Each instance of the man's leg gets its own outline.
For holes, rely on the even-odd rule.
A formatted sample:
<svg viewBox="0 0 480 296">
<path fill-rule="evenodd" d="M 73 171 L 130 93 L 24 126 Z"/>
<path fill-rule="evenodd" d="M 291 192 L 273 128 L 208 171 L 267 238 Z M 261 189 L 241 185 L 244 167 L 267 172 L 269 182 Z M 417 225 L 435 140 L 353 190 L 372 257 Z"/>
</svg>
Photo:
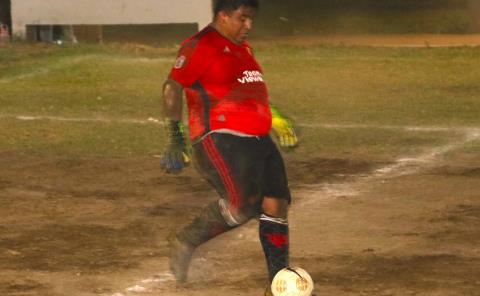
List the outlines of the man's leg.
<svg viewBox="0 0 480 296">
<path fill-rule="evenodd" d="M 262 201 L 262 212 L 259 223 L 259 233 L 260 239 L 264 252 L 266 258 L 270 281 L 272 281 L 278 271 L 288 266 L 289 262 L 289 232 L 287 216 L 288 209 L 291 199 L 291 195 L 288 186 L 288 181 L 282 156 L 270 137 L 263 137 L 262 141 L 269 151 L 265 162 L 265 166 L 262 178 L 262 194 L 264 197 Z"/>
<path fill-rule="evenodd" d="M 221 213 L 219 201 L 215 201 L 206 206 L 198 216 L 188 225 L 175 234 L 171 234 L 168 239 L 170 246 L 170 265 L 172 272 L 179 282 L 185 282 L 187 278 L 189 264 L 195 248 L 201 244 L 216 236 L 229 230 L 235 227 L 227 224 Z"/>
<path fill-rule="evenodd" d="M 201 175 L 215 188 L 221 197 L 218 201 L 210 203 L 202 211 L 191 223 L 169 238 L 170 246 L 170 265 L 172 271 L 179 282 L 185 282 L 187 278 L 188 268 L 193 252 L 196 247 L 214 237 L 246 222 L 251 218 L 257 215 L 258 211 L 252 210 L 245 195 L 249 185 L 244 176 L 253 174 L 247 170 L 251 161 L 244 157 L 249 155 L 244 152 L 245 142 L 253 141 L 229 135 L 213 134 L 206 137 L 193 148 L 193 154 L 196 166 Z"/>
<path fill-rule="evenodd" d="M 259 226 L 259 233 L 260 239 L 267 262 L 270 283 L 278 271 L 288 266 L 289 256 L 289 232 L 287 216 L 288 206 L 288 200 L 269 197 L 265 197 L 262 203 L 262 207 L 263 213 L 260 217 Z"/>
</svg>

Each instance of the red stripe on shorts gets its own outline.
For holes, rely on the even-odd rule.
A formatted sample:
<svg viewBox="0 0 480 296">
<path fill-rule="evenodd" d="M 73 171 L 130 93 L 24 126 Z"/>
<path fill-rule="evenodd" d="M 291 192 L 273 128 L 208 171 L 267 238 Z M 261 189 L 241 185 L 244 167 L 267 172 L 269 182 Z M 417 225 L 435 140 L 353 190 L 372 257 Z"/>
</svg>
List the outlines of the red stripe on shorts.
<svg viewBox="0 0 480 296">
<path fill-rule="evenodd" d="M 231 176 L 230 171 L 223 158 L 222 158 L 211 137 L 207 136 L 202 143 L 209 158 L 219 173 L 223 183 L 227 191 L 230 200 L 229 201 L 230 205 L 233 209 L 238 210 L 240 205 L 239 202 L 239 191 Z"/>
</svg>

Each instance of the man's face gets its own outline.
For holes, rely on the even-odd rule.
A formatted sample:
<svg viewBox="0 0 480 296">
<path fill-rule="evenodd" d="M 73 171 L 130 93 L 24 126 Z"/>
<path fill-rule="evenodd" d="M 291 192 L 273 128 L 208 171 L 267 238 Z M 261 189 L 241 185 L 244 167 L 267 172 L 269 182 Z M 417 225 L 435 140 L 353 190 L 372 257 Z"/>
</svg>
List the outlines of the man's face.
<svg viewBox="0 0 480 296">
<path fill-rule="evenodd" d="M 222 30 L 226 37 L 237 43 L 243 42 L 248 36 L 249 32 L 252 28 L 253 19 L 255 15 L 255 9 L 250 7 L 242 6 L 235 11 L 228 13 L 223 11 L 219 13 L 219 21 L 221 22 Z"/>
</svg>

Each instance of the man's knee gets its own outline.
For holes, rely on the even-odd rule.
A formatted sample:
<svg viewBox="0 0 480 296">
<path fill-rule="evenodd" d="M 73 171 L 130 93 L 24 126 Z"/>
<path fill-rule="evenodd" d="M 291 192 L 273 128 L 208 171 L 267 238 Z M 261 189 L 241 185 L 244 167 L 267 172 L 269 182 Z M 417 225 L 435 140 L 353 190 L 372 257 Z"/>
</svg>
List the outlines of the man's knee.
<svg viewBox="0 0 480 296">
<path fill-rule="evenodd" d="M 257 208 L 253 206 L 247 206 L 240 209 L 232 209 L 229 205 L 227 201 L 221 198 L 218 203 L 221 213 L 225 221 L 229 226 L 234 227 L 241 225 L 247 222 L 258 214 Z"/>
<path fill-rule="evenodd" d="M 288 214 L 288 204 L 289 206 L 288 200 L 284 199 L 277 198 L 271 197 L 264 197 L 264 198 L 262 202 L 262 209 L 263 213 L 272 217 L 275 217 L 282 218 L 286 219 Z"/>
</svg>

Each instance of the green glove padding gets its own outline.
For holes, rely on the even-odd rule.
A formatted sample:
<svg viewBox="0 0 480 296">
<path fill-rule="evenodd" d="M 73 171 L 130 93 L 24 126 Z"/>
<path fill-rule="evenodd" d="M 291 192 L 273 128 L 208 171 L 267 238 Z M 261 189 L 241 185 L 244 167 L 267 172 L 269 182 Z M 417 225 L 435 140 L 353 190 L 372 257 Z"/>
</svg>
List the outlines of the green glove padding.
<svg viewBox="0 0 480 296">
<path fill-rule="evenodd" d="M 290 119 L 289 119 L 279 112 L 279 111 L 274 105 L 270 105 L 272 116 L 272 128 L 274 132 L 278 139 L 280 146 L 286 148 L 292 148 L 298 146 L 298 139 L 295 132 L 293 125 Z"/>
<path fill-rule="evenodd" d="M 190 163 L 190 158 L 187 147 L 185 141 L 183 127 L 182 122 L 167 119 L 165 122 L 166 129 L 168 136 L 168 143 L 166 149 L 163 154 L 161 158 L 161 166 L 166 172 L 171 173 L 178 173 L 186 166 Z"/>
</svg>

